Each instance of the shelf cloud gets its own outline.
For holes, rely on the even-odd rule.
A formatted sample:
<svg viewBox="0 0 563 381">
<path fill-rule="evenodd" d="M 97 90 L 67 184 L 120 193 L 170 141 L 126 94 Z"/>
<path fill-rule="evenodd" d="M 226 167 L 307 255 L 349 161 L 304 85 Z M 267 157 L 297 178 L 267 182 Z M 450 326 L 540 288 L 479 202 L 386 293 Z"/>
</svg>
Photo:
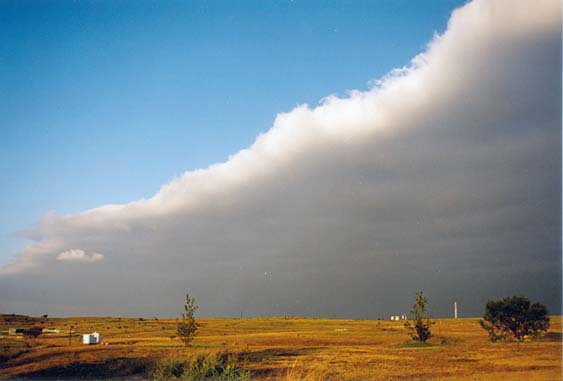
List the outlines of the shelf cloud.
<svg viewBox="0 0 563 381">
<path fill-rule="evenodd" d="M 175 315 L 187 290 L 199 300 L 201 315 L 300 315 L 374 318 L 408 311 L 416 291 L 424 290 L 434 314 L 447 314 L 454 299 L 459 302 L 461 314 L 480 314 L 486 298 L 521 292 L 561 310 L 561 2 L 556 0 L 522 1 L 474 1 L 453 12 L 445 33 L 435 36 L 424 51 L 405 66 L 372 83 L 368 91 L 351 91 L 346 97 L 328 96 L 314 107 L 305 104 L 276 116 L 273 126 L 248 147 L 221 163 L 185 173 L 166 184 L 152 197 L 120 205 L 106 205 L 74 215 L 48 214 L 34 227 L 20 234 L 33 241 L 0 270 L 0 309 L 38 313 L 57 305 L 57 313 Z M 73 266 L 72 261 L 97 262 L 96 266 Z"/>
</svg>

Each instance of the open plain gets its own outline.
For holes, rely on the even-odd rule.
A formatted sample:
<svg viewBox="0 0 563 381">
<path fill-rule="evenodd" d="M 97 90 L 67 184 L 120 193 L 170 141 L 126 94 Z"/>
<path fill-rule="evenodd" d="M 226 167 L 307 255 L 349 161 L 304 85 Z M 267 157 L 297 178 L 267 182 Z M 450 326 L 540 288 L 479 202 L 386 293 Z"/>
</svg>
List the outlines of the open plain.
<svg viewBox="0 0 563 381">
<path fill-rule="evenodd" d="M 185 348 L 176 336 L 176 319 L 140 318 L 31 318 L 15 315 L 2 315 L 0 322 L 0 379 L 70 379 L 129 378 L 146 379 L 150 365 L 162 360 L 214 355 L 229 356 L 253 379 L 285 380 L 362 379 L 391 380 L 414 379 L 444 380 L 448 379 L 485 380 L 560 380 L 562 371 L 561 316 L 551 316 L 551 328 L 544 337 L 533 341 L 491 343 L 477 318 L 451 319 L 436 319 L 432 328 L 433 336 L 427 345 L 413 343 L 401 322 L 374 320 L 339 320 L 289 317 L 271 318 L 220 318 L 198 319 L 200 331 L 190 347 Z M 8 334 L 10 328 L 39 326 L 52 329 L 34 339 Z M 103 345 L 82 345 L 80 333 L 100 332 L 103 336 Z"/>
</svg>

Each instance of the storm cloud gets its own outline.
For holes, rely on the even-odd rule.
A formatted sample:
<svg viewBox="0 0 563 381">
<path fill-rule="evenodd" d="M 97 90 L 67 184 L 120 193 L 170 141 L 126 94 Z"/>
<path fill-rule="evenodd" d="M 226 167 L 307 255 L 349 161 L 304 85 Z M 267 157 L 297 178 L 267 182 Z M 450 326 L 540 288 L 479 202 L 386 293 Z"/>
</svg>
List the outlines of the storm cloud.
<svg viewBox="0 0 563 381">
<path fill-rule="evenodd" d="M 353 91 L 346 97 L 327 96 L 315 107 L 303 105 L 276 117 L 272 127 L 257 138 L 252 146 L 233 155 L 228 161 L 185 173 L 162 187 L 153 197 L 121 205 L 106 205 L 74 215 L 47 214 L 36 226 L 21 234 L 34 241 L 0 271 L 0 312 L 107 315 L 177 315 L 187 291 L 197 298 L 202 316 L 292 315 L 375 318 L 408 311 L 416 291 L 423 290 L 429 298 L 433 315 L 447 315 L 456 299 L 462 316 L 479 315 L 487 298 L 521 293 L 546 303 L 552 312 L 561 311 L 561 1 L 474 1 L 453 12 L 444 35 L 438 35 L 406 67 L 394 70 L 366 91 Z M 62 253 L 73 253 L 82 260 L 60 260 Z"/>
</svg>

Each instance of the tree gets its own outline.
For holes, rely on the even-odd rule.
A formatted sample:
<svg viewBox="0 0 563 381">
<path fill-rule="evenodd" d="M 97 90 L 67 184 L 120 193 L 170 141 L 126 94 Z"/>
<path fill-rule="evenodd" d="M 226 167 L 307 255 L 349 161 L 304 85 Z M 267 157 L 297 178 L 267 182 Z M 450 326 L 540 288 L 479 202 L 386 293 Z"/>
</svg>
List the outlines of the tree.
<svg viewBox="0 0 563 381">
<path fill-rule="evenodd" d="M 548 312 L 546 306 L 540 303 L 531 304 L 530 300 L 523 296 L 510 296 L 497 301 L 490 300 L 486 303 L 484 318 L 480 322 L 481 327 L 487 331 L 491 341 L 495 341 L 509 339 L 524 340 L 524 336 L 532 336 L 536 337 L 547 331 L 549 327 L 549 321 Z"/>
<path fill-rule="evenodd" d="M 34 339 L 41 335 L 42 331 L 42 327 L 38 326 L 33 326 L 33 327 L 23 330 L 23 336 L 27 338 L 32 338 Z"/>
<path fill-rule="evenodd" d="M 184 308 L 184 312 L 181 319 L 177 324 L 177 334 L 187 348 L 195 336 L 198 329 L 198 325 L 195 319 L 194 314 L 198 307 L 195 302 L 195 298 L 190 298 L 189 294 L 186 294 L 186 302 Z"/>
<path fill-rule="evenodd" d="M 423 296 L 422 292 L 416 293 L 416 298 L 415 303 L 411 311 L 412 319 L 412 323 L 407 320 L 405 323 L 405 327 L 410 331 L 410 334 L 413 340 L 425 343 L 431 336 L 430 325 L 433 324 L 428 317 L 426 312 L 427 298 Z"/>
</svg>

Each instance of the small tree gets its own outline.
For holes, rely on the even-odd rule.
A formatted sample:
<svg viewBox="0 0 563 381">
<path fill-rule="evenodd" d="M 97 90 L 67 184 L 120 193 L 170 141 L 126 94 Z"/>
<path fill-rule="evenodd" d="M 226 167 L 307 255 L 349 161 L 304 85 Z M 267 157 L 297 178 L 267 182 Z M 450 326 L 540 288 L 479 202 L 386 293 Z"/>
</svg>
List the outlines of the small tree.
<svg viewBox="0 0 563 381">
<path fill-rule="evenodd" d="M 36 338 L 42 333 L 42 327 L 38 326 L 33 326 L 33 327 L 26 329 L 23 332 L 23 336 L 27 338 L 37 339 Z"/>
<path fill-rule="evenodd" d="M 38 326 L 33 326 L 31 327 L 23 330 L 22 334 L 23 334 L 25 341 L 25 346 L 29 348 L 33 345 L 32 344 L 38 336 L 42 334 L 42 327 Z"/>
<path fill-rule="evenodd" d="M 525 336 L 532 336 L 536 337 L 547 331 L 549 327 L 549 321 L 548 312 L 546 306 L 540 303 L 531 304 L 530 300 L 523 296 L 510 296 L 497 301 L 490 300 L 486 303 L 484 318 L 480 322 L 481 327 L 487 331 L 491 341 L 495 341 L 509 339 L 523 340 Z"/>
<path fill-rule="evenodd" d="M 195 336 L 198 329 L 198 325 L 195 319 L 194 314 L 198 307 L 195 302 L 195 298 L 190 298 L 189 294 L 186 294 L 186 302 L 184 308 L 184 313 L 182 313 L 182 318 L 177 324 L 177 334 L 187 348 Z"/>
<path fill-rule="evenodd" d="M 423 296 L 422 292 L 416 293 L 416 298 L 415 303 L 411 311 L 412 319 L 412 323 L 407 320 L 405 323 L 405 327 L 410 331 L 410 334 L 413 340 L 425 343 L 431 336 L 430 325 L 433 324 L 428 317 L 426 312 L 427 298 Z"/>
</svg>

